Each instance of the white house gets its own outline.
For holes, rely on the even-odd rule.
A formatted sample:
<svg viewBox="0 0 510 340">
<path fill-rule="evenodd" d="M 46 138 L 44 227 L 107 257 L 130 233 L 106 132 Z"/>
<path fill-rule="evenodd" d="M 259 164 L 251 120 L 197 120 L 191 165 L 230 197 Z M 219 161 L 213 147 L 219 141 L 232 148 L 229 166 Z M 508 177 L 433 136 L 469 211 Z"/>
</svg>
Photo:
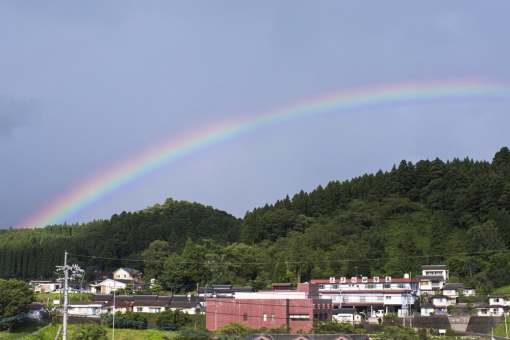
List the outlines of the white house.
<svg viewBox="0 0 510 340">
<path fill-rule="evenodd" d="M 157 313 L 163 312 L 169 308 L 170 301 L 146 300 L 138 300 L 133 302 L 132 306 L 133 308 L 133 312 Z"/>
<path fill-rule="evenodd" d="M 504 295 L 495 295 L 489 295 L 489 304 L 481 304 L 476 307 L 478 316 L 502 316 L 507 312 L 509 304 L 508 298 Z"/>
<path fill-rule="evenodd" d="M 76 301 L 72 302 L 69 302 L 69 307 L 68 311 L 69 315 L 84 316 L 100 316 L 103 308 L 105 304 L 101 302 Z"/>
<path fill-rule="evenodd" d="M 356 308 L 338 308 L 333 311 L 332 319 L 333 319 L 339 322 L 347 322 L 352 324 L 357 323 L 362 323 L 364 320 L 364 316 L 357 312 Z"/>
<path fill-rule="evenodd" d="M 142 272 L 133 268 L 127 268 L 123 267 L 125 268 L 120 268 L 114 271 L 113 274 L 113 279 L 128 280 L 136 282 L 142 282 Z"/>
<path fill-rule="evenodd" d="M 419 280 L 419 294 L 427 293 L 432 295 L 436 291 L 442 289 L 444 284 L 449 278 L 449 273 L 446 265 L 421 265 L 422 274 L 416 276 Z"/>
</svg>

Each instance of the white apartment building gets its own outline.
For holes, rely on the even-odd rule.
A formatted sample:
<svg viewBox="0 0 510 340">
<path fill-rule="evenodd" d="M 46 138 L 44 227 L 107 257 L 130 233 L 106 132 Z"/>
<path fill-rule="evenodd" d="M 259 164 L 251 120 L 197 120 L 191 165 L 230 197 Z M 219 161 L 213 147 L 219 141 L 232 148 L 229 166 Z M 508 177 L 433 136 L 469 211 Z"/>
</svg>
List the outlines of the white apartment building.
<svg viewBox="0 0 510 340">
<path fill-rule="evenodd" d="M 406 316 L 410 315 L 410 308 L 414 303 L 418 288 L 419 280 L 409 278 L 407 274 L 405 278 L 380 277 L 344 278 L 334 279 L 336 278 L 311 280 L 311 283 L 319 284 L 319 289 L 320 297 L 324 299 L 331 299 L 335 309 L 342 308 L 355 308 L 360 312 L 365 312 L 368 317 L 389 313 L 394 313 L 400 316 Z"/>
</svg>

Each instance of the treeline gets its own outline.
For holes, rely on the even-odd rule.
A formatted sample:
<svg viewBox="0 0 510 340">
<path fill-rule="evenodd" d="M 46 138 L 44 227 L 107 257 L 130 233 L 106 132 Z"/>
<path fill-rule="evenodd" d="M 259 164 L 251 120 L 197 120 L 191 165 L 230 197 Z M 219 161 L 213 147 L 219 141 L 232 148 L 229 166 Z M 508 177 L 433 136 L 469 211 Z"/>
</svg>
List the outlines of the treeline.
<svg viewBox="0 0 510 340">
<path fill-rule="evenodd" d="M 456 159 L 444 162 L 439 159 L 419 161 L 415 164 L 404 160 L 387 172 L 380 171 L 341 182 L 333 181 L 308 193 L 303 191 L 247 213 L 242 221 L 227 214 L 199 204 L 169 200 L 162 206 L 156 205 L 140 212 L 115 215 L 108 221 L 96 221 L 80 226 L 56 226 L 30 231 L 7 230 L 0 233 L 0 276 L 34 278 L 34 268 L 47 268 L 48 274 L 61 259 L 63 250 L 96 257 L 75 259 L 81 264 L 101 265 L 105 270 L 126 265 L 143 270 L 145 279 L 155 278 L 172 290 L 197 284 L 249 284 L 257 288 L 267 287 L 271 282 L 293 282 L 333 276 L 387 276 L 400 277 L 407 273 L 417 275 L 421 264 L 447 264 L 452 282 L 460 281 L 483 292 L 510 283 L 510 192 L 510 150 L 505 147 L 495 154 L 492 162 Z M 118 259 L 137 259 L 145 262 L 126 262 Z"/>
<path fill-rule="evenodd" d="M 85 256 L 93 256 L 97 258 L 69 257 L 69 263 L 78 263 L 83 266 L 90 265 L 100 265 L 106 270 L 117 269 L 120 265 L 144 269 L 140 262 L 125 263 L 119 259 L 140 259 L 140 254 L 154 240 L 166 240 L 174 251 L 182 250 L 187 239 L 198 240 L 205 238 L 213 239 L 220 244 L 233 243 L 239 239 L 240 220 L 222 211 L 196 203 L 167 199 L 163 205 L 157 204 L 144 210 L 133 213 L 124 212 L 119 215 L 115 214 L 108 220 L 93 221 L 85 224 L 63 225 L 48 226 L 40 229 L 14 229 L 0 230 L 0 277 L 5 278 L 32 279 L 51 278 L 56 265 L 63 265 L 64 251 Z"/>
</svg>

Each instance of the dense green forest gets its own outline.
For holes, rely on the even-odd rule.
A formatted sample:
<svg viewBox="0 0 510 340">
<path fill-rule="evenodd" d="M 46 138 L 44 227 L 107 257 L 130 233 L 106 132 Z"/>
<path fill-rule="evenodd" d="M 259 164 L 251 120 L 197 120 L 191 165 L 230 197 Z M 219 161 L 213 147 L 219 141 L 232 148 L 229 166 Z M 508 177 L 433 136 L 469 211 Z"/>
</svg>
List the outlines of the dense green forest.
<svg viewBox="0 0 510 340">
<path fill-rule="evenodd" d="M 415 164 L 403 160 L 389 171 L 365 175 L 341 182 L 333 181 L 308 193 L 303 191 L 247 213 L 242 221 L 226 213 L 199 204 L 172 200 L 135 213 L 122 213 L 104 221 L 95 221 L 81 225 L 62 225 L 33 230 L 0 230 L 0 278 L 27 278 L 49 277 L 57 264 L 61 264 L 64 250 L 80 255 L 71 260 L 82 265 L 99 265 L 106 269 L 127 266 L 142 269 L 145 279 L 156 278 L 163 284 L 177 290 L 187 284 L 225 283 L 246 284 L 261 288 L 273 282 L 293 282 L 332 276 L 401 276 L 405 273 L 418 274 L 420 264 L 448 264 L 451 282 L 462 282 L 483 292 L 510 283 L 510 187 L 510 150 L 506 146 L 494 155 L 493 162 L 455 159 L 444 162 L 440 159 L 419 161 Z"/>
</svg>

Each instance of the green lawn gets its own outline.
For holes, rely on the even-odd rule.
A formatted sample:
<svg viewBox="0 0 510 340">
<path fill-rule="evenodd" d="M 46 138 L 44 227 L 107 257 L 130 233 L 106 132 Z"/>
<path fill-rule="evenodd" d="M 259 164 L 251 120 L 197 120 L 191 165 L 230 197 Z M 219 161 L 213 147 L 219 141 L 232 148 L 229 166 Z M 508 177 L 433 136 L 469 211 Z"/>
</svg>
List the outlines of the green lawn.
<svg viewBox="0 0 510 340">
<path fill-rule="evenodd" d="M 160 340 L 164 339 L 164 335 L 167 334 L 172 338 L 178 334 L 172 332 L 153 330 L 143 330 L 121 329 L 115 329 L 115 340 Z M 54 340 L 55 337 L 58 330 L 61 325 L 49 325 L 46 329 L 39 333 L 35 336 L 30 336 L 23 339 L 25 340 Z M 80 327 L 80 325 L 69 325 L 68 332 L 68 338 L 73 338 L 73 334 L 76 328 Z M 107 331 L 107 338 L 110 339 L 112 338 L 112 329 L 108 328 L 104 326 Z M 14 338 L 4 338 L 7 339 L 20 339 L 22 336 Z M 25 337 L 28 334 L 24 334 Z M 1 340 L 4 340 L 3 336 Z"/>
<path fill-rule="evenodd" d="M 22 325 L 15 330 L 11 332 L 5 331 L 0 331 L 0 339 L 5 340 L 11 340 L 20 339 L 29 335 L 43 328 L 48 324 L 46 321 L 40 322 L 25 320 Z"/>
<path fill-rule="evenodd" d="M 510 285 L 506 285 L 508 286 L 502 286 L 504 287 L 497 288 L 493 290 L 492 294 L 509 294 L 510 296 Z"/>
</svg>

